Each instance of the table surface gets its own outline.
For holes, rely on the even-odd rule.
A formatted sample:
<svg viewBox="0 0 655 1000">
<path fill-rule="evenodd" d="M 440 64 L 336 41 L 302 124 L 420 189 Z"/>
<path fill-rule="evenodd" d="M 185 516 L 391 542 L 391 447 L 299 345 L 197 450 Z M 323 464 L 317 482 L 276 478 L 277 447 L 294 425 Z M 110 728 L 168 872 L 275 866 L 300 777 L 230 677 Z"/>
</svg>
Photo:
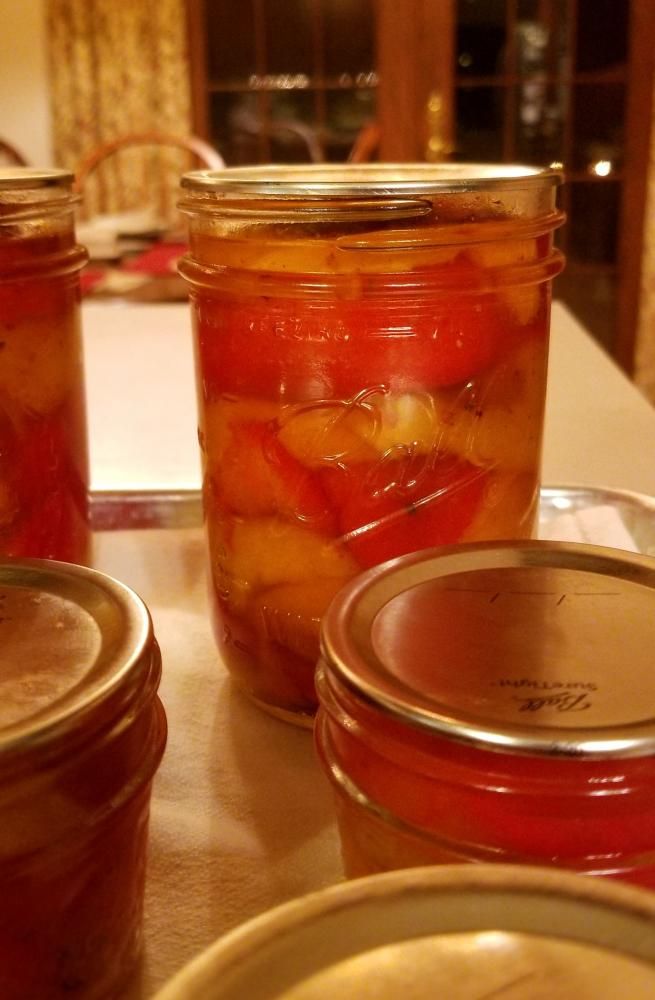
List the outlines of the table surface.
<svg viewBox="0 0 655 1000">
<path fill-rule="evenodd" d="M 202 528 L 103 531 L 96 535 L 95 565 L 133 587 L 149 605 L 163 656 L 162 696 L 169 722 L 169 743 L 153 792 L 149 872 L 146 897 L 144 966 L 127 1000 L 144 1000 L 185 963 L 225 931 L 274 905 L 341 880 L 338 842 L 327 784 L 315 761 L 310 733 L 266 716 L 232 688 L 215 649 L 209 623 Z M 195 429 L 195 398 L 189 317 L 186 305 L 143 305 L 87 302 L 83 306 L 93 490 L 182 491 L 199 488 L 200 476 Z M 561 305 L 554 305 L 543 471 L 544 483 L 599 485 L 655 494 L 655 411 Z"/>
<path fill-rule="evenodd" d="M 189 309 L 186 303 L 162 304 L 127 304 L 117 300 L 83 303 L 83 317 L 89 406 L 92 488 L 138 490 L 199 488 L 200 467 L 196 436 L 196 405 Z M 560 303 L 553 306 L 549 377 L 543 460 L 543 481 L 612 486 L 655 494 L 655 410 Z"/>
</svg>

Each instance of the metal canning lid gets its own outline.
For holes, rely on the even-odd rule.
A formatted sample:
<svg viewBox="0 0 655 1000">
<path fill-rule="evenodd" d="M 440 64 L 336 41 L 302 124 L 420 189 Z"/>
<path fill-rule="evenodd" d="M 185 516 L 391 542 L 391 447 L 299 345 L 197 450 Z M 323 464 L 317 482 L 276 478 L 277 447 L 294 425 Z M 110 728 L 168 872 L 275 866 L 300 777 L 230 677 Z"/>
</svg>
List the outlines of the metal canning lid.
<svg viewBox="0 0 655 1000">
<path fill-rule="evenodd" d="M 298 166 L 269 165 L 258 167 L 239 167 L 220 170 L 196 170 L 184 175 L 181 182 L 183 188 L 196 193 L 218 194 L 224 197 L 291 198 L 395 198 L 449 193 L 459 193 L 521 187 L 551 186 L 561 182 L 561 173 L 554 169 L 519 165 L 450 163 L 442 164 L 398 164 L 387 163 L 374 165 L 362 164 L 314 164 Z"/>
<path fill-rule="evenodd" d="M 655 754 L 655 560 L 614 549 L 577 544 L 533 541 L 479 543 L 429 550 L 403 557 L 363 573 L 337 595 L 323 619 L 320 641 L 327 685 L 342 684 L 367 703 L 412 726 L 487 749 L 506 752 L 601 759 Z"/>
<path fill-rule="evenodd" d="M 142 700 L 153 693 L 159 678 L 160 660 L 149 613 L 141 599 L 125 585 L 102 573 L 83 567 L 49 560 L 8 561 L 0 563 L 0 769 L 9 768 L 12 761 L 35 752 L 41 759 L 47 752 L 71 752 L 75 737 L 101 719 L 104 726 L 135 712 Z"/>
<path fill-rule="evenodd" d="M 493 864 L 409 869 L 360 878 L 292 901 L 258 917 L 226 935 L 198 957 L 157 994 L 155 1000 L 323 1000 L 327 997 L 428 1000 L 442 996 L 452 1000 L 481 1000 L 493 997 L 548 997 L 552 1000 L 612 1000 L 619 996 L 648 1000 L 655 994 L 655 898 L 644 890 L 563 872 L 525 866 Z"/>
<path fill-rule="evenodd" d="M 33 190 L 39 188 L 66 187 L 72 185 L 74 178 L 72 172 L 61 169 L 50 169 L 46 170 L 26 167 L 1 167 L 0 172 L 0 191 Z"/>
</svg>

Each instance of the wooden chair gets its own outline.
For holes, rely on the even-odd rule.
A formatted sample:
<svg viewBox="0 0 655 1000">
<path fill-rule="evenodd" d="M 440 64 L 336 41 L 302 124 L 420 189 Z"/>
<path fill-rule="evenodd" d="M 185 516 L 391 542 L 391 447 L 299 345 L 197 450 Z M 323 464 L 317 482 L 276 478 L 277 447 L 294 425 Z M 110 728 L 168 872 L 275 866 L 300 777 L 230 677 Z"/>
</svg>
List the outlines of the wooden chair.
<svg viewBox="0 0 655 1000">
<path fill-rule="evenodd" d="M 371 121 L 363 126 L 357 136 L 347 159 L 348 163 L 364 163 L 372 161 L 375 157 L 379 148 L 381 137 L 381 129 L 377 122 Z"/>
<path fill-rule="evenodd" d="M 178 196 L 179 179 L 182 173 L 197 166 L 220 170 L 225 166 L 223 158 L 208 142 L 194 135 L 180 135 L 155 130 L 126 134 L 102 143 L 84 156 L 75 168 L 75 188 L 83 197 L 82 215 L 86 217 L 103 213 L 122 213 L 139 210 L 150 211 L 164 223 L 171 225 L 177 218 L 175 206 Z"/>
<path fill-rule="evenodd" d="M 0 138 L 0 166 L 29 166 L 29 162 L 20 151 L 18 148 L 8 141 Z"/>
</svg>

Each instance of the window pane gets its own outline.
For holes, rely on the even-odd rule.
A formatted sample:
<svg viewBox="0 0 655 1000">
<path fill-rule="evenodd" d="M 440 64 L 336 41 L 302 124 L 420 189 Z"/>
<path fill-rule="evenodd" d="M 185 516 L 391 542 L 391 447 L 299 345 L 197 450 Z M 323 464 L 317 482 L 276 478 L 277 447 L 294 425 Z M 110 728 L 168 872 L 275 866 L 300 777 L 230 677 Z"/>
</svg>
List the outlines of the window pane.
<svg viewBox="0 0 655 1000">
<path fill-rule="evenodd" d="M 584 72 L 613 69 L 623 65 L 627 58 L 628 21 L 630 4 L 623 0 L 578 0 L 577 47 L 575 65 L 575 70 Z"/>
<path fill-rule="evenodd" d="M 606 264 L 614 264 L 616 260 L 617 241 L 620 200 L 620 186 L 618 182 L 606 181 L 590 181 L 570 184 L 570 214 L 567 222 L 569 255 L 574 260 L 583 260 Z"/>
<path fill-rule="evenodd" d="M 515 98 L 515 145 L 517 158 L 530 163 L 543 164 L 563 160 L 564 123 L 568 112 L 567 90 L 563 80 L 567 66 L 565 39 L 564 5 L 556 0 L 546 3 L 535 0 L 523 0 L 518 7 L 519 18 L 516 35 L 516 49 L 517 69 L 520 79 Z"/>
<path fill-rule="evenodd" d="M 244 83 L 255 70 L 255 24 L 252 0 L 208 0 L 206 21 L 208 37 L 208 68 L 210 80 L 214 82 L 227 83 Z M 230 25 L 230 30 L 225 30 L 225 24 Z"/>
<path fill-rule="evenodd" d="M 291 74 L 304 73 L 311 76 L 315 71 L 312 14 L 312 4 L 306 0 L 266 0 L 265 12 L 266 40 L 266 72 L 272 74 Z"/>
<path fill-rule="evenodd" d="M 360 88 L 352 90 L 338 90 L 328 91 L 326 95 L 327 124 L 326 135 L 326 152 L 328 160 L 337 161 L 345 161 L 361 128 L 375 117 L 375 89 Z"/>
<path fill-rule="evenodd" d="M 504 73 L 505 68 L 504 63 L 506 39 L 505 22 L 505 0 L 459 0 L 457 7 L 456 72 L 460 77 L 495 75 Z"/>
<path fill-rule="evenodd" d="M 585 268 L 580 270 L 571 262 L 554 281 L 553 292 L 554 297 L 563 301 L 578 319 L 607 350 L 611 350 L 615 331 L 617 278 L 613 272 L 603 271 L 595 272 Z"/>
<path fill-rule="evenodd" d="M 261 120 L 258 98 L 256 93 L 213 93 L 210 98 L 211 140 L 223 157 L 227 165 L 245 165 L 260 162 L 260 143 L 257 137 Z"/>
<path fill-rule="evenodd" d="M 538 77 L 534 76 L 525 79 L 517 88 L 516 93 L 515 149 L 517 158 L 527 163 L 538 164 L 546 164 L 563 159 L 564 124 L 566 94 L 562 87 L 547 83 Z"/>
<path fill-rule="evenodd" d="M 353 74 L 372 71 L 376 67 L 375 48 L 375 18 L 372 0 L 323 0 L 321 7 L 323 30 L 325 76 L 336 77 L 344 73 Z"/>
<path fill-rule="evenodd" d="M 597 163 L 608 164 L 610 172 L 620 168 L 622 162 L 623 130 L 625 94 L 622 84 L 609 84 L 607 85 L 576 85 L 573 89 L 573 169 L 580 171 L 598 170 Z"/>
<path fill-rule="evenodd" d="M 488 87 L 460 88 L 456 93 L 456 126 L 457 130 L 454 159 L 461 161 L 473 161 L 490 162 L 502 160 L 503 114 L 504 88 Z"/>
<path fill-rule="evenodd" d="M 522 75 L 546 74 L 551 78 L 558 78 L 567 75 L 568 64 L 567 51 L 567 27 L 564 3 L 552 1 L 545 4 L 525 1 L 519 5 L 516 38 L 517 71 Z"/>
</svg>

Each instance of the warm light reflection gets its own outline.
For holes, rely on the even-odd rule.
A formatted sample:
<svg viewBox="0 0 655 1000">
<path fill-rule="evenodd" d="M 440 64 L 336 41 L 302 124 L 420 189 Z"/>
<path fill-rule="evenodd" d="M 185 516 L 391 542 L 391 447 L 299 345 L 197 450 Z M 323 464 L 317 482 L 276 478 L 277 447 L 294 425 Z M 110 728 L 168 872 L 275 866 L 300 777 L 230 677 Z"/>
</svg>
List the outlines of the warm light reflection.
<svg viewBox="0 0 655 1000">
<path fill-rule="evenodd" d="M 490 930 L 488 931 L 482 931 L 475 934 L 476 950 L 481 951 L 505 951 L 516 950 L 519 943 L 514 933 L 505 931 Z"/>
<path fill-rule="evenodd" d="M 564 497 L 554 497 L 552 500 L 552 504 L 556 509 L 561 510 L 567 510 L 573 506 L 573 502 L 570 498 Z"/>
<path fill-rule="evenodd" d="M 611 161 L 607 160 L 600 160 L 590 166 L 590 171 L 598 176 L 605 177 L 609 175 L 612 172 L 613 168 Z"/>
</svg>

